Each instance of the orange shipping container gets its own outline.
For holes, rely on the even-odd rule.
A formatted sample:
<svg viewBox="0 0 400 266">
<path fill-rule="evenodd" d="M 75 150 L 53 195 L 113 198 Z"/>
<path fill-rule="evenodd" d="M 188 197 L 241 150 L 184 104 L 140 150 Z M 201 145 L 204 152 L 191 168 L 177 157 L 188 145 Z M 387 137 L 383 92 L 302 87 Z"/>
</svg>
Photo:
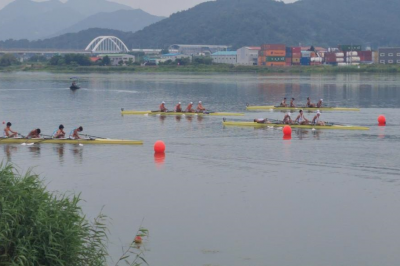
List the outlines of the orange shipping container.
<svg viewBox="0 0 400 266">
<path fill-rule="evenodd" d="M 286 56 L 286 51 L 284 50 L 266 50 L 268 51 L 264 51 L 265 55 L 268 56 Z"/>
<path fill-rule="evenodd" d="M 284 44 L 265 44 L 261 46 L 261 50 L 286 50 L 286 45 Z"/>
<path fill-rule="evenodd" d="M 292 63 L 300 63 L 300 58 L 292 58 Z"/>
<path fill-rule="evenodd" d="M 286 66 L 286 63 L 284 62 L 268 62 L 267 61 L 266 66 Z"/>
</svg>

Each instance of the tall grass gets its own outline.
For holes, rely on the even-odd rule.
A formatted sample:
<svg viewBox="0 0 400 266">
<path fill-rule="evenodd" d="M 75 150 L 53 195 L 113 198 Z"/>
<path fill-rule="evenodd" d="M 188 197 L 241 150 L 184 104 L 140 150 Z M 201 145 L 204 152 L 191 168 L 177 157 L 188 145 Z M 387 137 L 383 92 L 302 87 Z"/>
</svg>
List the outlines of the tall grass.
<svg viewBox="0 0 400 266">
<path fill-rule="evenodd" d="M 25 175 L 19 175 L 11 165 L 0 165 L 0 265 L 50 265 L 87 266 L 106 265 L 107 252 L 106 248 L 107 230 L 104 223 L 105 215 L 99 215 L 93 223 L 89 223 L 79 207 L 80 195 L 64 195 L 58 196 L 46 191 L 45 187 L 36 175 L 29 172 Z"/>
</svg>

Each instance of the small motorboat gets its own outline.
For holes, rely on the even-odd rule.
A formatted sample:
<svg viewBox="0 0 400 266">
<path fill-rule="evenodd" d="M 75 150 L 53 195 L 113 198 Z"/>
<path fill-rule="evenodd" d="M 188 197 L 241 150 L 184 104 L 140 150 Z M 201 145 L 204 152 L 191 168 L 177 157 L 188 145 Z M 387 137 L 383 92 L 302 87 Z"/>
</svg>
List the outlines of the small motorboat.
<svg viewBox="0 0 400 266">
<path fill-rule="evenodd" d="M 72 83 L 72 85 L 70 87 L 71 90 L 75 90 L 80 89 L 80 87 L 74 83 Z"/>
<path fill-rule="evenodd" d="M 73 80 L 71 85 L 70 88 L 71 90 L 75 90 L 80 89 L 80 85 L 79 87 L 77 83 L 77 78 L 71 78 L 69 79 Z"/>
</svg>

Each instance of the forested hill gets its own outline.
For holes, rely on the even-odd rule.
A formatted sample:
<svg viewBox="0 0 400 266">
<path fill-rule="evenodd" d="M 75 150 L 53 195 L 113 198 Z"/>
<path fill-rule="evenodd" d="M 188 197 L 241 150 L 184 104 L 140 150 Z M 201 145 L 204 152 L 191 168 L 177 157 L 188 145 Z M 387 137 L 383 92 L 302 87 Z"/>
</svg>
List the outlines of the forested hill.
<svg viewBox="0 0 400 266">
<path fill-rule="evenodd" d="M 336 45 L 340 43 L 358 43 L 365 44 L 369 43 L 374 46 L 383 45 L 400 45 L 400 35 L 396 34 L 400 20 L 400 0 L 387 0 L 383 1 L 369 0 L 301 0 L 292 4 L 286 4 L 272 0 L 218 0 L 213 2 L 206 2 L 186 11 L 174 14 L 169 18 L 148 27 L 134 34 L 127 41 L 137 47 L 158 47 L 175 43 L 228 44 L 236 48 L 245 45 L 258 45 L 262 43 L 286 43 L 290 45 L 306 44 L 325 45 Z"/>
<path fill-rule="evenodd" d="M 95 38 L 99 36 L 114 36 L 118 37 L 123 40 L 127 40 L 132 33 L 128 33 L 115 30 L 94 28 L 74 33 L 70 33 L 59 36 L 52 38 L 43 40 L 31 41 L 25 39 L 19 40 L 12 40 L 0 41 L 0 48 L 4 48 L 8 49 L 12 48 L 25 49 L 29 48 L 30 49 L 34 48 L 47 49 L 62 49 L 77 50 L 81 50 L 85 49 L 88 44 Z M 129 45 L 128 48 L 132 48 Z"/>
<path fill-rule="evenodd" d="M 135 33 L 127 33 L 116 31 L 107 32 L 121 38 L 129 48 L 164 48 L 176 43 L 191 44 L 226 44 L 236 48 L 247 45 L 259 45 L 263 43 L 285 43 L 289 45 L 323 45 L 336 46 L 340 44 L 356 44 L 369 45 L 373 47 L 384 46 L 400 46 L 400 36 L 397 31 L 400 24 L 400 0 L 387 0 L 383 1 L 371 0 L 301 0 L 292 4 L 286 4 L 272 0 L 218 0 L 200 4 L 193 8 L 172 15 L 168 18 L 147 27 Z M 84 48 L 94 37 L 104 34 L 104 30 L 92 29 L 76 34 L 69 34 L 39 42 L 29 43 L 30 47 L 45 47 L 69 48 L 70 46 Z M 0 47 L 14 45 L 18 42 L 0 43 Z"/>
</svg>

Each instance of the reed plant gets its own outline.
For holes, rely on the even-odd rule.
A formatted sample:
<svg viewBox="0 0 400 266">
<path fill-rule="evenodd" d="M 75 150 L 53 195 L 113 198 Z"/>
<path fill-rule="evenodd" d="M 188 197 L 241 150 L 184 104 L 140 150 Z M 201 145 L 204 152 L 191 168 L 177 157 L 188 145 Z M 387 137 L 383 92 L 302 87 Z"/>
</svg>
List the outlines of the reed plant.
<svg viewBox="0 0 400 266">
<path fill-rule="evenodd" d="M 0 266 L 37 266 L 55 265 L 76 266 L 102 266 L 107 264 L 108 253 L 106 249 L 107 237 L 106 216 L 99 214 L 92 223 L 88 222 L 79 205 L 81 200 L 79 195 L 57 195 L 47 191 L 39 177 L 31 172 L 21 176 L 12 165 L 0 165 Z M 131 265 L 140 265 L 144 260 L 142 252 L 129 249 L 127 253 L 123 255 L 119 261 L 124 261 Z M 130 253 L 136 255 L 131 263 L 128 262 Z"/>
</svg>

